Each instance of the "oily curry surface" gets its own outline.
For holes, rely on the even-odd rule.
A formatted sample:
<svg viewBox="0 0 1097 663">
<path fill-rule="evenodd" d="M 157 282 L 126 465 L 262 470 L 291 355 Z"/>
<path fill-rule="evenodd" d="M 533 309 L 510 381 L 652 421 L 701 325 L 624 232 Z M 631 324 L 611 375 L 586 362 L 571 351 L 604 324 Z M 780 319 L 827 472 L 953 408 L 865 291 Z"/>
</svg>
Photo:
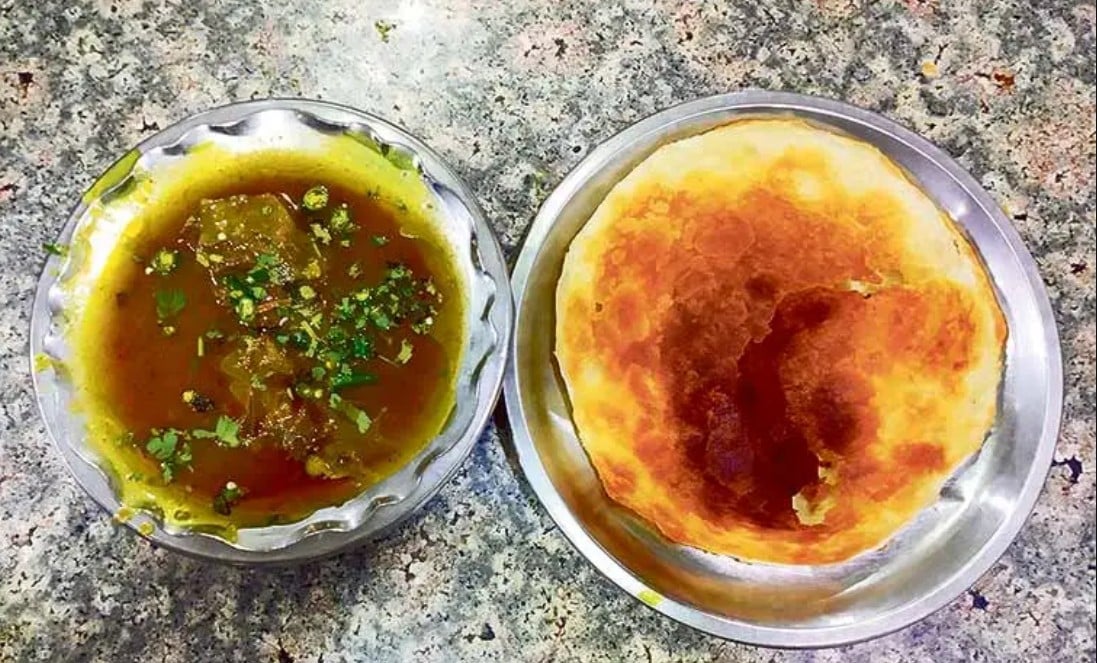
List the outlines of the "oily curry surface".
<svg viewBox="0 0 1097 663">
<path fill-rule="evenodd" d="M 400 219 L 408 210 L 382 202 L 365 189 L 289 175 L 240 179 L 197 200 L 179 201 L 172 216 L 160 220 L 119 248 L 95 288 L 82 338 L 96 338 L 85 354 L 86 373 L 94 376 L 93 416 L 110 420 L 117 452 L 128 457 L 126 481 L 147 485 L 174 507 L 173 520 L 216 521 L 235 527 L 289 522 L 322 507 L 343 502 L 402 466 L 436 434 L 453 404 L 455 376 L 463 340 L 462 292 L 448 253 L 434 237 L 410 234 Z"/>
<path fill-rule="evenodd" d="M 993 422 L 1006 327 L 988 278 L 969 244 L 948 219 L 898 168 L 872 147 L 794 120 L 752 120 L 735 123 L 658 149 L 612 190 L 570 246 L 557 292 L 556 351 L 579 435 L 609 496 L 648 519 L 674 541 L 751 560 L 803 564 L 836 562 L 876 547 L 937 497 L 942 482 L 980 446 Z"/>
</svg>

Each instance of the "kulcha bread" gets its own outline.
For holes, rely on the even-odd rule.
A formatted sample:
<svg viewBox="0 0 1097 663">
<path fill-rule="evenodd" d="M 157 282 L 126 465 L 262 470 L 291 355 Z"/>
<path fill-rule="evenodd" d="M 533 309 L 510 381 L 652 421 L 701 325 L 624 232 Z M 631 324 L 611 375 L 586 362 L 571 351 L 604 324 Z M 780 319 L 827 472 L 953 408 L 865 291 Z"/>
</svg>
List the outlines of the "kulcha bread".
<svg viewBox="0 0 1097 663">
<path fill-rule="evenodd" d="M 835 563 L 877 547 L 938 497 L 943 482 L 980 447 L 994 421 L 1007 328 L 990 280 L 972 248 L 950 219 L 890 160 L 869 144 L 793 119 L 742 120 L 659 148 L 611 190 L 570 246 L 556 292 L 556 352 L 580 438 L 609 496 L 654 524 L 669 540 L 754 561 L 799 564 Z"/>
</svg>

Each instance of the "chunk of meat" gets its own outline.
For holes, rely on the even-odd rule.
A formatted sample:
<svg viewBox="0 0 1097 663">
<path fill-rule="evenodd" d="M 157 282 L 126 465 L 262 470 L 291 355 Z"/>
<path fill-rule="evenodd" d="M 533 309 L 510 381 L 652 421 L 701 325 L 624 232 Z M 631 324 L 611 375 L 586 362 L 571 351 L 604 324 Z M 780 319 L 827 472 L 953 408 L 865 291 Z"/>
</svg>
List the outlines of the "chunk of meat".
<svg viewBox="0 0 1097 663">
<path fill-rule="evenodd" d="M 221 370 L 229 378 L 229 390 L 244 409 L 242 429 L 246 437 L 253 439 L 260 438 L 274 441 L 301 460 L 316 446 L 317 441 L 325 439 L 333 430 L 334 424 L 317 401 L 296 397 L 293 392 L 297 368 L 285 350 L 269 338 L 243 336 L 232 341 L 237 344 L 221 362 Z"/>
<path fill-rule="evenodd" d="M 270 328 L 278 325 L 281 317 L 278 308 L 289 301 L 289 288 L 302 281 L 317 279 L 323 275 L 322 257 L 308 234 L 298 228 L 282 200 L 272 194 L 254 195 L 238 195 L 227 198 L 201 201 L 198 213 L 188 221 L 195 239 L 194 249 L 199 260 L 211 274 L 215 296 L 221 305 L 242 310 L 241 322 L 252 328 Z M 244 297 L 250 301 L 240 304 Z"/>
<path fill-rule="evenodd" d="M 260 255 L 273 255 L 292 274 L 302 274 L 308 269 L 310 262 L 320 259 L 320 255 L 308 234 L 298 228 L 282 200 L 271 194 L 256 195 L 237 195 L 226 198 L 201 201 L 198 213 L 188 221 L 197 229 L 197 249 L 208 259 L 210 273 L 216 277 L 231 273 L 246 271 L 254 266 Z"/>
</svg>

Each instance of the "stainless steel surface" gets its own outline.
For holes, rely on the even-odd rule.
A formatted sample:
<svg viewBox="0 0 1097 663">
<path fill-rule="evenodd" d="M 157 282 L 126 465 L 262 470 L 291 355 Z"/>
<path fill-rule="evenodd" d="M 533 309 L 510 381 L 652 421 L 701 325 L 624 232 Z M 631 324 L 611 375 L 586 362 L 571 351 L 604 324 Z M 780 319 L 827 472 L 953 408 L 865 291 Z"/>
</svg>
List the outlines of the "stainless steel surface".
<svg viewBox="0 0 1097 663">
<path fill-rule="evenodd" d="M 744 642 L 781 647 L 829 646 L 872 638 L 907 626 L 954 600 L 995 562 L 1018 533 L 1035 503 L 1050 465 L 1061 416 L 1062 371 L 1058 336 L 1047 296 L 1035 265 L 1016 232 L 986 192 L 948 156 L 917 135 L 877 115 L 833 101 L 786 93 L 746 92 L 706 98 L 674 107 L 637 123 L 592 151 L 562 182 L 543 205 L 530 230 L 512 276 L 516 305 L 515 332 L 504 392 L 519 462 L 535 492 L 563 532 L 587 559 L 624 590 L 672 618 L 715 635 Z M 840 564 L 806 567 L 746 563 L 669 542 L 642 521 L 607 498 L 577 438 L 552 354 L 555 287 L 568 245 L 610 188 L 658 146 L 746 116 L 792 115 L 872 143 L 907 170 L 968 235 L 980 253 L 992 277 L 1010 328 L 998 419 L 982 450 L 947 482 L 937 503 L 922 513 L 883 548 Z"/>
<path fill-rule="evenodd" d="M 329 555 L 374 536 L 408 514 L 434 494 L 469 454 L 497 400 L 505 364 L 513 313 L 505 265 L 501 251 L 472 194 L 430 148 L 400 128 L 358 110 L 321 102 L 298 100 L 267 100 L 220 107 L 187 119 L 146 140 L 136 148 L 140 155 L 124 174 L 109 170 L 114 185 L 74 209 L 59 241 L 67 243 L 84 224 L 93 223 L 88 206 L 126 204 L 126 187 L 135 173 L 155 173 L 184 159 L 195 149 L 211 143 L 236 151 L 306 146 L 321 136 L 348 134 L 383 156 L 395 167 L 421 179 L 432 196 L 444 234 L 451 243 L 468 288 L 467 341 L 459 371 L 456 406 L 440 434 L 400 471 L 343 505 L 322 509 L 294 524 L 240 530 L 238 540 L 231 544 L 215 536 L 166 526 L 154 513 L 142 512 L 127 522 L 133 529 L 153 527 L 147 538 L 162 546 L 194 556 L 241 564 L 288 563 Z M 38 401 L 48 429 L 78 482 L 106 510 L 115 514 L 121 505 L 108 466 L 86 442 L 84 421 L 72 410 L 74 388 L 64 370 L 34 370 Z M 100 260 L 115 247 L 93 244 L 87 255 L 49 260 L 38 286 L 31 325 L 31 357 L 46 356 L 62 367 L 71 353 L 66 334 L 66 312 L 71 309 L 75 290 L 87 284 L 74 283 L 80 261 Z"/>
</svg>

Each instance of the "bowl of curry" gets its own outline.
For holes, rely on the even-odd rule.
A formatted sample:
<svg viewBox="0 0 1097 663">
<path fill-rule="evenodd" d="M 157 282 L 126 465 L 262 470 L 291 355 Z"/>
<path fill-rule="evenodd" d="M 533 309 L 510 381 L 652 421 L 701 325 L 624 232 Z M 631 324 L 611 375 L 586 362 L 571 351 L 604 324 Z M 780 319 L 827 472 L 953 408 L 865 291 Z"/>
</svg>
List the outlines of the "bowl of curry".
<svg viewBox="0 0 1097 663">
<path fill-rule="evenodd" d="M 108 169 L 85 194 L 54 245 L 38 288 L 30 334 L 37 396 L 47 427 L 78 482 L 107 510 L 157 544 L 193 555 L 238 563 L 290 562 L 327 555 L 364 540 L 407 515 L 436 492 L 471 450 L 499 394 L 511 320 L 507 277 L 501 251 L 473 198 L 437 155 L 407 132 L 376 117 L 343 106 L 304 100 L 269 100 L 227 106 L 194 116 L 146 140 Z"/>
</svg>

